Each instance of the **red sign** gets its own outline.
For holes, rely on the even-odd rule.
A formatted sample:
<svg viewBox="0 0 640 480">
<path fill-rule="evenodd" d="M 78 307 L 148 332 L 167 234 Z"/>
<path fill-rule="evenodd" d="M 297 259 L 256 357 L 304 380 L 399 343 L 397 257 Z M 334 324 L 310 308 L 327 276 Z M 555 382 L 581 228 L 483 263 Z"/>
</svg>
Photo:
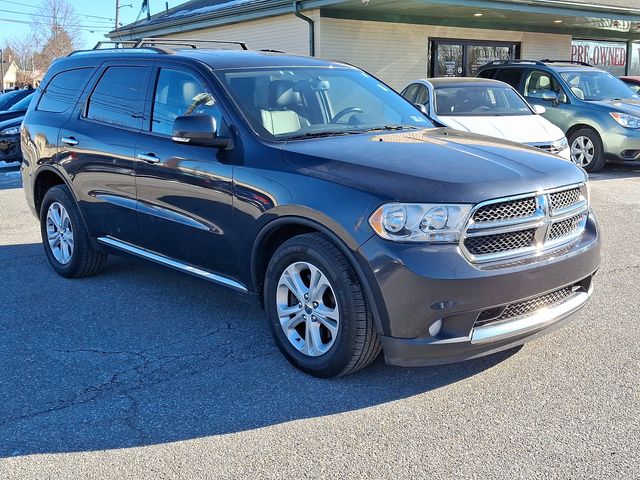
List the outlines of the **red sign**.
<svg viewBox="0 0 640 480">
<path fill-rule="evenodd" d="M 571 50 L 571 60 L 585 62 L 616 75 L 624 75 L 627 61 L 627 47 L 626 43 L 616 42 L 591 41 L 583 40 L 573 40 Z"/>
</svg>

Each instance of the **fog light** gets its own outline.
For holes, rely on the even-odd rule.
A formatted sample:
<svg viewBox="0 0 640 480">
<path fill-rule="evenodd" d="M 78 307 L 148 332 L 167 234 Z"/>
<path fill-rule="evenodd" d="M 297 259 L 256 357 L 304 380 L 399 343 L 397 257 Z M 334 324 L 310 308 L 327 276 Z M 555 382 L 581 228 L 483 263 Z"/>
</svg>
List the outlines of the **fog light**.
<svg viewBox="0 0 640 480">
<path fill-rule="evenodd" d="M 442 321 L 443 320 L 439 319 L 431 325 L 428 330 L 430 335 L 435 337 L 439 334 L 442 328 Z"/>
</svg>

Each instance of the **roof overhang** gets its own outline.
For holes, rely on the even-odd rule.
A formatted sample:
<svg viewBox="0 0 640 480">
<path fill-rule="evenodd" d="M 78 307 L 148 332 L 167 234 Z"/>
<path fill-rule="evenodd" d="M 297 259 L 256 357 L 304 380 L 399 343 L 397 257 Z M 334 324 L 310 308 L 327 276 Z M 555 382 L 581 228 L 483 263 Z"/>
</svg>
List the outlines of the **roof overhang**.
<svg viewBox="0 0 640 480">
<path fill-rule="evenodd" d="M 569 34 L 574 36 L 625 39 L 640 39 L 640 7 L 620 7 L 568 0 L 300 0 L 299 5 L 301 10 L 319 9 L 321 16 L 335 18 L 478 28 Z M 112 39 L 126 40 L 150 36 L 160 36 L 237 23 L 293 13 L 294 9 L 294 0 L 263 0 L 256 2 L 249 2 L 201 15 L 185 16 L 153 22 L 139 22 L 108 33 Z"/>
</svg>

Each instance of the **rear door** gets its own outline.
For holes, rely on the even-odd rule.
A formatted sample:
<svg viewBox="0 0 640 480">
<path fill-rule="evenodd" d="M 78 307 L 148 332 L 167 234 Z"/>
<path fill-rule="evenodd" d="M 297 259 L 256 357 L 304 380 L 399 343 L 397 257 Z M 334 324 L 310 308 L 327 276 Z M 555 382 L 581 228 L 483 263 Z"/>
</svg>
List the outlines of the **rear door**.
<svg viewBox="0 0 640 480">
<path fill-rule="evenodd" d="M 220 127 L 224 124 L 225 118 L 212 86 L 201 73 L 181 63 L 158 62 L 153 72 L 152 88 L 147 106 L 147 116 L 151 118 L 138 142 L 136 172 L 138 199 L 138 213 L 142 247 L 183 263 L 228 276 L 234 276 L 236 265 L 233 244 L 234 233 L 231 224 L 233 189 L 233 157 L 237 152 L 174 142 L 171 137 L 175 118 L 181 115 L 204 114 L 213 116 Z"/>
<path fill-rule="evenodd" d="M 135 145 L 143 125 L 144 102 L 151 69 L 150 62 L 114 62 L 103 63 L 95 79 L 69 121 L 61 128 L 60 135 L 61 154 L 69 160 L 61 163 L 73 180 L 74 188 L 90 234 L 94 236 L 110 236 L 135 244 L 139 242 L 139 231 L 137 223 L 135 172 Z"/>
</svg>

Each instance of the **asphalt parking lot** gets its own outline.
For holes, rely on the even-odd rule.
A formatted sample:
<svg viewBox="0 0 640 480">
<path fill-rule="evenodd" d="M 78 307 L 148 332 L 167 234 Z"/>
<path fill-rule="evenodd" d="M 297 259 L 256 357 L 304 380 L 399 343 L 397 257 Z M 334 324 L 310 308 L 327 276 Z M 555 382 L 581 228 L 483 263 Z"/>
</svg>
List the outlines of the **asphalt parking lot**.
<svg viewBox="0 0 640 480">
<path fill-rule="evenodd" d="M 592 176 L 592 197 L 604 237 L 602 266 L 596 278 L 593 299 L 570 325 L 519 349 L 460 364 L 428 368 L 407 369 L 387 367 L 381 358 L 365 371 L 338 380 L 317 380 L 292 369 L 276 350 L 270 338 L 260 309 L 225 289 L 140 261 L 112 256 L 100 277 L 65 281 L 49 269 L 40 243 L 39 227 L 23 199 L 17 167 L 0 167 L 0 478 L 365 478 L 640 478 L 640 348 L 637 335 L 640 318 L 640 247 L 640 162 L 613 167 Z"/>
</svg>

